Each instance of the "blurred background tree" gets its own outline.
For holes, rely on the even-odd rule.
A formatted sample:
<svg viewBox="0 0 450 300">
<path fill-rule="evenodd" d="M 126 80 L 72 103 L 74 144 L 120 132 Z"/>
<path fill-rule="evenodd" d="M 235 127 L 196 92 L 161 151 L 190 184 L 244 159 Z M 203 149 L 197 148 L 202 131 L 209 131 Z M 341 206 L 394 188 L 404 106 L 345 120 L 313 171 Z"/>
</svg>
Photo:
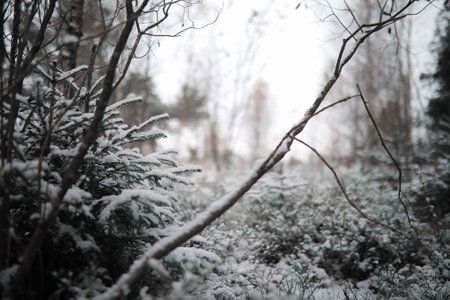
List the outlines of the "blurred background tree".
<svg viewBox="0 0 450 300">
<path fill-rule="evenodd" d="M 437 97 L 430 99 L 427 112 L 432 120 L 432 128 L 437 130 L 438 129 L 448 132 L 450 131 L 449 123 L 450 121 L 450 9 L 448 5 L 439 17 L 436 31 L 438 38 L 438 46 L 436 50 L 436 68 L 435 72 L 432 76 L 432 78 L 437 84 Z M 448 154 L 450 149 L 445 149 Z"/>
<path fill-rule="evenodd" d="M 433 74 L 427 74 L 422 76 L 435 90 L 434 96 L 429 99 L 427 110 L 426 112 L 430 120 L 427 130 L 427 144 L 421 143 L 417 145 L 417 161 L 423 171 L 421 183 L 420 187 L 414 190 L 416 211 L 421 220 L 426 221 L 435 226 L 440 219 L 444 218 L 446 214 L 450 212 L 450 97 L 450 7 L 446 5 L 436 19 L 436 39 L 434 52 L 436 62 Z"/>
<path fill-rule="evenodd" d="M 375 36 L 371 36 L 361 48 L 361 54 L 350 63 L 346 73 L 340 78 L 340 82 L 333 90 L 330 99 L 337 100 L 356 93 L 356 84 L 359 84 L 384 137 L 392 151 L 403 158 L 405 162 L 410 159 L 412 148 L 412 110 L 414 73 L 411 61 L 411 51 L 412 25 L 409 20 L 400 20 Z M 375 153 L 379 147 L 379 139 L 362 104 L 359 100 L 353 100 L 329 113 L 330 117 L 329 125 L 331 129 L 333 150 L 329 153 L 334 159 L 347 165 L 351 165 L 360 159 L 362 154 L 367 162 L 377 163 L 379 159 Z M 339 15 L 337 7 L 334 13 L 335 20 L 331 24 L 341 24 L 342 30 L 350 31 L 359 24 L 378 22 L 378 5 L 376 1 L 365 0 L 354 4 L 349 4 L 343 10 L 350 13 L 346 18 Z M 396 6 L 394 2 L 390 2 L 385 9 L 387 13 Z M 348 21 L 349 15 L 354 17 Z"/>
</svg>

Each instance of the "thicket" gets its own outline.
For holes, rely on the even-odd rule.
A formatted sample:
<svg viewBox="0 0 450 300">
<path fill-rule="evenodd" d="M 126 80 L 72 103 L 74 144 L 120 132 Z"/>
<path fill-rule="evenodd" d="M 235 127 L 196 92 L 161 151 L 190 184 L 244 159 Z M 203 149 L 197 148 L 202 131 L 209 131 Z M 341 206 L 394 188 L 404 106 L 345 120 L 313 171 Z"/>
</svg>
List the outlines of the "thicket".
<svg viewBox="0 0 450 300">
<path fill-rule="evenodd" d="M 300 177 L 277 172 L 268 173 L 227 216 L 220 219 L 182 246 L 177 240 L 172 249 L 167 246 L 159 257 L 145 256 L 138 271 L 129 273 L 140 255 L 168 236 L 183 234 L 185 241 L 208 224 L 202 223 L 186 234 L 178 228 L 210 204 L 207 199 L 216 199 L 243 183 L 219 180 L 192 187 L 185 175 L 200 171 L 195 167 L 182 166 L 174 159 L 175 151 L 154 152 L 144 156 L 133 144 L 154 141 L 167 135 L 156 126 L 168 115 L 158 115 L 133 126 L 126 125 L 118 110 L 141 100 L 138 96 L 110 104 L 111 96 L 126 73 L 137 48 L 124 55 L 129 35 L 136 32 L 136 44 L 167 18 L 171 5 L 180 1 L 162 2 L 147 8 L 148 3 L 128 0 L 113 11 L 98 9 L 113 15 L 110 24 L 104 20 L 103 37 L 93 44 L 89 64 L 77 66 L 77 50 L 82 36 L 80 20 L 84 1 L 63 2 L 16 1 L 2 2 L 2 42 L 0 51 L 1 91 L 0 252 L 2 297 L 24 299 L 57 299 L 94 297 L 106 291 L 103 297 L 225 299 L 295 298 L 310 299 L 336 285 L 344 285 L 344 297 L 425 297 L 446 298 L 449 292 L 448 217 L 441 197 L 448 188 L 448 156 L 432 156 L 425 160 L 428 169 L 419 177 L 420 169 L 404 189 L 417 203 L 409 225 L 403 206 L 398 201 L 396 171 L 387 171 L 381 165 L 372 165 L 370 170 L 357 169 L 342 176 L 350 195 L 358 195 L 357 204 L 371 217 L 400 231 L 403 235 L 375 226 L 357 211 L 352 210 L 336 186 L 322 182 L 314 187 L 299 183 Z M 288 152 L 296 136 L 301 132 L 360 45 L 373 33 L 396 21 L 396 16 L 380 14 L 382 22 L 357 29 L 359 36 L 349 54 L 338 59 L 334 74 L 302 121 L 294 126 L 265 161 L 256 168 L 236 193 L 211 207 L 211 221 L 224 212 L 244 194 Z M 196 118 L 205 117 L 205 112 L 198 110 L 206 100 L 187 85 L 179 102 Z M 157 18 L 145 29 L 139 27 L 139 18 L 147 13 Z M 95 64 L 100 52 L 111 57 L 106 69 Z M 113 51 L 95 52 L 105 40 L 112 45 Z M 439 120 L 439 132 L 448 141 L 443 120 Z M 183 194 L 175 188 L 176 184 L 188 185 Z M 117 72 L 121 56 L 124 60 L 123 73 Z M 116 30 L 120 32 L 116 42 L 109 40 Z M 424 207 L 431 216 L 422 218 L 420 214 Z M 408 1 L 398 15 L 416 1 Z M 345 52 L 349 39 L 342 44 L 341 55 Z M 196 100 L 192 107 L 189 98 Z"/>
<path fill-rule="evenodd" d="M 304 181 L 307 177 L 288 172 L 270 172 L 228 214 L 217 221 L 203 233 L 209 242 L 205 248 L 219 255 L 223 261 L 207 277 L 183 280 L 177 290 L 173 290 L 166 299 L 175 299 L 183 293 L 203 299 L 262 299 L 386 299 L 394 297 L 405 297 L 409 299 L 444 299 L 450 295 L 450 259 L 448 255 L 448 215 L 439 221 L 440 231 L 436 232 L 434 226 L 411 214 L 412 222 L 421 240 L 406 238 L 368 221 L 350 207 L 332 178 L 322 181 L 320 185 L 312 185 Z M 342 171 L 341 178 L 349 193 L 358 199 L 358 203 L 363 211 L 382 222 L 393 226 L 401 232 L 414 236 L 414 232 L 408 223 L 402 206 L 397 199 L 396 182 L 388 179 L 396 174 L 394 169 L 381 166 L 369 170 L 358 167 Z M 187 187 L 184 211 L 197 211 L 207 204 L 202 199 L 211 194 L 220 194 L 239 182 L 239 178 L 224 182 L 220 186 L 204 177 L 199 186 Z M 411 192 L 415 187 L 416 181 L 405 184 L 404 188 Z"/>
<path fill-rule="evenodd" d="M 15 295 L 20 298 L 56 298 L 91 297 L 103 291 L 117 279 L 145 249 L 171 232 L 171 225 L 181 225 L 178 194 L 173 190 L 174 184 L 191 184 L 185 175 L 200 171 L 195 167 L 182 166 L 174 159 L 175 151 L 157 152 L 144 156 L 138 148 L 126 148 L 127 144 L 150 141 L 166 137 L 165 133 L 156 126 L 167 117 L 167 115 L 156 116 L 138 125 L 130 127 L 125 124 L 117 109 L 143 100 L 137 97 L 119 101 L 107 107 L 96 141 L 88 151 L 80 167 L 76 172 L 76 180 L 63 199 L 58 217 L 54 225 L 49 228 L 49 233 L 39 253 L 39 258 L 33 265 L 26 289 Z M 100 94 L 103 78 L 99 78 L 90 88 L 77 85 L 74 78 L 89 70 L 83 67 L 67 72 L 62 72 L 55 62 L 47 70 L 40 66 L 28 79 L 22 94 L 17 96 L 20 103 L 14 137 L 15 146 L 11 163 L 5 164 L 1 172 L 2 184 L 7 188 L 12 221 L 8 243 L 7 262 L 10 268 L 2 272 L 2 284 L 8 284 L 8 273 L 13 272 L 22 254 L 24 245 L 32 232 L 53 208 L 49 201 L 57 193 L 60 182 L 77 151 L 82 134 L 87 131 L 93 117 L 93 110 Z M 198 260 L 198 268 L 216 260 L 213 255 L 200 250 L 187 253 L 182 247 L 178 253 L 162 261 L 168 273 L 164 277 L 149 271 L 141 280 L 133 296 L 145 285 L 150 293 L 160 293 L 183 273 L 183 263 Z M 74 91 L 75 97 L 67 99 L 58 87 L 69 87 Z M 3 111 L 6 116 L 10 113 L 7 103 Z M 208 257 L 204 261 L 197 257 Z"/>
</svg>

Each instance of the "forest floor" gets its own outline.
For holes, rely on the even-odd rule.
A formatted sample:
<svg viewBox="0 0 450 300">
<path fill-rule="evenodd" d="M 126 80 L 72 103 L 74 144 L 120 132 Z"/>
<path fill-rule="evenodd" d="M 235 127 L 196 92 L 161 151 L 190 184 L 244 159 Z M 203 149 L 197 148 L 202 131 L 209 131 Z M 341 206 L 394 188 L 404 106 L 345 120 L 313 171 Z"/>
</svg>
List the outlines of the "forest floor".
<svg viewBox="0 0 450 300">
<path fill-rule="evenodd" d="M 387 227 L 375 224 L 363 216 L 349 204 L 332 177 L 308 180 L 312 176 L 304 176 L 290 172 L 271 172 L 265 175 L 255 187 L 228 212 L 204 231 L 202 248 L 221 257 L 221 262 L 209 268 L 193 270 L 185 273 L 183 279 L 175 285 L 167 298 L 218 299 L 450 299 L 450 261 L 448 250 L 450 214 L 427 219 L 423 211 L 439 209 L 431 204 L 419 205 L 425 181 L 424 177 L 414 176 L 401 189 L 409 196 L 400 198 L 408 208 L 409 216 L 405 212 L 405 207 L 398 198 L 398 182 L 395 170 L 373 167 L 369 168 L 357 167 L 350 170 L 343 170 L 341 179 L 349 196 L 366 215 Z M 182 192 L 181 210 L 187 220 L 242 182 L 244 176 L 234 174 L 220 175 L 206 173 L 197 177 L 197 184 L 187 188 Z M 387 226 L 394 228 L 397 232 L 390 230 Z"/>
</svg>

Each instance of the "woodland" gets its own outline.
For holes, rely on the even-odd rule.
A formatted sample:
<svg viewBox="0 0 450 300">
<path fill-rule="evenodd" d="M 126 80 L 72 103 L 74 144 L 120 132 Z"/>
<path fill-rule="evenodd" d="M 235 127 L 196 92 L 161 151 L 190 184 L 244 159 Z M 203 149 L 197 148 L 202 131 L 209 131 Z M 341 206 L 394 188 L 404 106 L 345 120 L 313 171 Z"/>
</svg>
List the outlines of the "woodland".
<svg viewBox="0 0 450 300">
<path fill-rule="evenodd" d="M 360 0 L 253 1 L 246 6 L 238 1 L 221 2 L 194 0 L 1 0 L 0 89 L 0 289 L 1 299 L 431 299 L 450 298 L 450 136 L 450 3 L 443 0 Z M 271 130 L 277 128 L 276 107 L 287 118 L 271 93 L 272 81 L 263 78 L 258 60 L 265 47 L 262 38 L 271 21 L 281 19 L 292 13 L 297 19 L 311 13 L 317 26 L 329 33 L 324 44 L 329 56 L 315 96 L 309 100 L 304 94 L 292 95 L 298 103 L 307 103 L 307 108 L 273 140 Z M 185 56 L 183 64 L 169 56 L 170 68 L 182 75 L 163 84 L 158 84 L 158 48 L 187 35 L 186 48 L 175 48 Z M 237 54 L 230 51 L 232 42 L 217 26 L 229 19 L 244 33 Z M 418 66 L 415 35 L 420 34 L 430 37 L 426 53 L 431 63 Z M 231 8 L 249 12 L 241 24 Z M 166 99 L 160 89 L 176 90 L 176 99 Z M 195 37 L 212 28 L 207 41 Z M 300 146 L 308 155 L 295 155 Z M 290 73 L 275 74 L 288 80 Z M 275 49 L 291 47 L 277 44 Z M 170 147 L 162 141 L 173 141 Z"/>
</svg>

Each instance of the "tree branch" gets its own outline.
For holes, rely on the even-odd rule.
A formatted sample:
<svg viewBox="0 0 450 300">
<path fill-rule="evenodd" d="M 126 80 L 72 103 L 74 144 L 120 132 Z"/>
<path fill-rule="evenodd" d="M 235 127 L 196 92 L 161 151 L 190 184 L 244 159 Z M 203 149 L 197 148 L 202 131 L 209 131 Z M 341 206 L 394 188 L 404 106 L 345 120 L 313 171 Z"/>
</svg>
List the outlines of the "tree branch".
<svg viewBox="0 0 450 300">
<path fill-rule="evenodd" d="M 350 205 L 365 219 L 373 223 L 383 227 L 391 231 L 396 233 L 405 238 L 410 239 L 410 237 L 404 234 L 393 227 L 389 225 L 370 217 L 358 207 L 356 203 L 350 198 L 345 189 L 339 177 L 334 169 L 317 150 L 305 142 L 299 139 L 294 137 L 295 140 L 304 145 L 316 154 L 318 157 L 327 167 L 333 174 L 338 185 L 345 198 Z"/>
<path fill-rule="evenodd" d="M 115 73 L 119 60 L 133 27 L 134 20 L 139 16 L 132 11 L 132 0 L 126 0 L 127 20 L 112 54 L 106 75 L 101 96 L 97 104 L 93 120 L 85 135 L 77 153 L 72 160 L 60 184 L 59 191 L 56 197 L 50 200 L 51 208 L 48 217 L 39 224 L 32 237 L 30 242 L 25 250 L 24 254 L 21 258 L 18 268 L 11 280 L 8 291 L 6 291 L 7 295 L 14 290 L 20 289 L 42 244 L 48 232 L 48 230 L 54 223 L 59 212 L 59 206 L 67 191 L 73 183 L 75 179 L 75 173 L 79 168 L 90 146 L 94 143 L 97 136 L 98 129 L 103 118 L 104 113 L 113 90 L 113 85 Z M 144 0 L 143 5 L 148 3 L 148 0 Z"/>
<path fill-rule="evenodd" d="M 416 229 L 412 224 L 409 213 L 407 207 L 405 203 L 400 196 L 404 195 L 406 197 L 402 190 L 402 171 L 398 163 L 389 150 L 384 141 L 384 139 L 380 131 L 374 118 L 369 109 L 365 99 L 360 88 L 359 84 L 357 84 L 357 88 L 359 93 L 360 98 L 369 117 L 376 131 L 382 146 L 390 158 L 398 172 L 398 192 L 397 197 L 399 201 L 403 207 L 409 224 L 411 228 L 412 228 L 416 235 L 417 239 L 419 239 L 418 233 Z"/>
<path fill-rule="evenodd" d="M 140 258 L 134 262 L 127 272 L 120 277 L 115 284 L 102 294 L 94 299 L 115 299 L 123 297 L 127 294 L 131 285 L 138 280 L 146 270 L 149 262 L 153 259 L 160 259 L 187 241 L 192 237 L 199 233 L 229 209 L 266 173 L 288 153 L 295 137 L 302 132 L 308 122 L 314 115 L 328 93 L 336 82 L 343 68 L 350 60 L 356 52 L 359 47 L 368 37 L 386 26 L 404 17 L 399 15 L 416 1 L 411 0 L 395 14 L 384 21 L 376 24 L 366 24 L 362 25 L 351 35 L 343 41 L 336 64 L 334 73 L 325 85 L 319 95 L 300 121 L 291 128 L 284 136 L 276 147 L 264 161 L 248 175 L 247 179 L 234 191 L 214 202 L 203 212 L 199 214 L 190 222 L 178 229 L 174 234 L 159 241 L 155 244 Z M 348 41 L 359 33 L 364 33 L 362 37 L 358 39 L 356 43 L 346 56 L 343 59 L 343 54 L 346 49 Z M 368 33 L 362 30 L 373 27 Z"/>
</svg>

